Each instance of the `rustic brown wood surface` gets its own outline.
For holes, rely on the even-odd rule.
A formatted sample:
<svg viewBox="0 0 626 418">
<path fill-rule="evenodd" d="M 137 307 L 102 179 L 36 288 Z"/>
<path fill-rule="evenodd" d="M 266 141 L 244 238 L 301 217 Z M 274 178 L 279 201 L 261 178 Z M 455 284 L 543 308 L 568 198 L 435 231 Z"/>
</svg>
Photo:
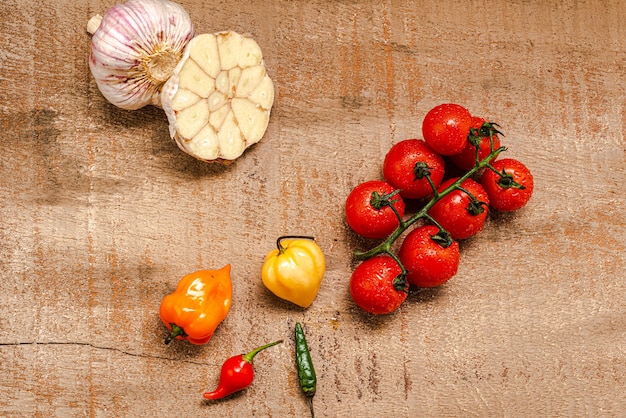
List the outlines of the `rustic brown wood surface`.
<svg viewBox="0 0 626 418">
<path fill-rule="evenodd" d="M 297 383 L 292 332 L 296 320 L 304 323 L 319 381 L 314 406 L 318 417 L 626 416 L 626 346 L 625 207 L 626 3 L 620 0 L 327 1 L 181 1 L 200 33 L 229 29 L 252 34 L 263 49 L 268 70 L 276 85 L 276 99 L 266 137 L 228 168 L 199 162 L 181 152 L 169 137 L 165 114 L 156 107 L 127 112 L 110 105 L 99 93 L 87 65 L 90 38 L 85 29 L 88 18 L 115 4 L 111 1 L 3 0 L 0 6 L 0 123 L 2 144 L 0 186 L 0 417 L 190 417 L 211 416 L 306 417 L 309 411 Z M 459 275 L 439 289 L 412 295 L 397 313 L 386 317 L 369 317 L 353 304 L 348 290 L 353 250 L 371 245 L 350 232 L 344 223 L 343 202 L 353 185 L 380 176 L 383 156 L 394 142 L 421 135 L 421 119 L 432 106 L 453 101 L 501 125 L 508 156 L 523 160 L 533 171 L 537 188 L 528 207 L 512 215 L 492 215 L 482 234 L 463 243 Z M 185 273 L 204 268 L 218 268 L 231 263 L 235 295 L 231 312 L 207 346 L 193 346 L 180 340 L 164 346 L 166 331 L 158 316 L 159 303 Z M 313 234 L 325 252 L 328 269 L 313 306 L 303 310 L 274 297 L 262 284 L 259 268 L 280 234 Z M 256 356 L 256 379 L 249 389 L 220 403 L 204 402 L 202 392 L 215 387 L 224 359 L 279 338 L 285 342 Z"/>
</svg>

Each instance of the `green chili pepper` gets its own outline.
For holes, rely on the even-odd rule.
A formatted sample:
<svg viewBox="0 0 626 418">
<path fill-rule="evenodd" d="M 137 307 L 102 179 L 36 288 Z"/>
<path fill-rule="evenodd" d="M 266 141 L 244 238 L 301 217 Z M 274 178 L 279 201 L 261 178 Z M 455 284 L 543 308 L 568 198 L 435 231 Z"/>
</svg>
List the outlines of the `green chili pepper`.
<svg viewBox="0 0 626 418">
<path fill-rule="evenodd" d="M 296 360 L 298 371 L 299 381 L 301 389 L 304 394 L 308 399 L 312 417 L 314 417 L 314 415 L 312 399 L 315 394 L 317 381 L 316 375 L 310 353 L 308 345 L 305 338 L 304 332 L 300 323 L 296 323 L 295 328 L 295 346 Z"/>
</svg>

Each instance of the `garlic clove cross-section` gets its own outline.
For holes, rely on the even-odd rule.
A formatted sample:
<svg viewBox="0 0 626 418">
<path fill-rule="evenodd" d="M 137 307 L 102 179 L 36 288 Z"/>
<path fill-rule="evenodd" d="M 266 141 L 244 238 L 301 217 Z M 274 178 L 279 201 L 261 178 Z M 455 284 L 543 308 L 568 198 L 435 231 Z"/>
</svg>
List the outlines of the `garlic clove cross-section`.
<svg viewBox="0 0 626 418">
<path fill-rule="evenodd" d="M 200 160 L 226 163 L 239 157 L 250 146 L 261 140 L 267 128 L 274 99 L 274 86 L 266 71 L 261 50 L 256 40 L 230 30 L 213 34 L 201 34 L 192 39 L 186 47 L 182 58 L 161 92 L 161 105 L 168 118 L 170 134 L 182 150 Z"/>
<path fill-rule="evenodd" d="M 97 15 L 91 18 L 87 25 L 87 31 L 92 35 L 89 65 L 99 90 L 110 103 L 127 110 L 135 110 L 150 104 L 160 107 L 160 91 L 182 57 L 184 49 L 195 33 L 189 16 L 182 6 L 169 0 L 130 0 L 125 3 L 115 5 L 106 11 L 103 16 Z"/>
</svg>

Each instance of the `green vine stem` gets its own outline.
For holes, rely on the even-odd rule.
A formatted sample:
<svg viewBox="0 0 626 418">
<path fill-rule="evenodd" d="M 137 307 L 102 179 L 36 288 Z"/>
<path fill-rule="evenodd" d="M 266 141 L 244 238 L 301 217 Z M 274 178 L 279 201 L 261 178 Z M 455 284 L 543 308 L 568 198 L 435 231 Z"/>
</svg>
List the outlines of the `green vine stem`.
<svg viewBox="0 0 626 418">
<path fill-rule="evenodd" d="M 501 172 L 495 168 L 489 163 L 486 167 L 495 173 L 500 176 L 498 183 L 502 188 L 516 188 L 522 190 L 526 189 L 523 185 L 514 181 L 512 175 L 508 173 L 504 170 Z"/>
<path fill-rule="evenodd" d="M 429 219 L 433 219 L 428 215 L 428 211 L 442 198 L 456 189 L 462 190 L 461 183 L 469 178 L 482 168 L 489 167 L 492 160 L 497 157 L 500 153 L 506 150 L 506 147 L 500 147 L 491 151 L 489 155 L 476 163 L 474 167 L 442 191 L 437 192 L 436 188 L 433 188 L 434 197 L 429 201 L 416 213 L 408 219 L 400 222 L 400 224 L 385 240 L 375 247 L 366 251 L 354 250 L 354 257 L 358 260 L 365 260 L 380 254 L 387 254 L 393 258 L 401 267 L 404 274 L 405 270 L 391 249 L 394 242 L 412 225 L 419 220 L 424 218 Z M 476 199 L 470 194 L 471 198 Z"/>
<path fill-rule="evenodd" d="M 377 191 L 373 192 L 370 202 L 372 207 L 379 210 L 386 206 L 387 206 L 392 210 L 401 224 L 403 221 L 402 217 L 394 205 L 399 199 L 391 199 L 399 194 L 400 190 L 394 190 L 392 193 L 380 195 Z"/>
</svg>

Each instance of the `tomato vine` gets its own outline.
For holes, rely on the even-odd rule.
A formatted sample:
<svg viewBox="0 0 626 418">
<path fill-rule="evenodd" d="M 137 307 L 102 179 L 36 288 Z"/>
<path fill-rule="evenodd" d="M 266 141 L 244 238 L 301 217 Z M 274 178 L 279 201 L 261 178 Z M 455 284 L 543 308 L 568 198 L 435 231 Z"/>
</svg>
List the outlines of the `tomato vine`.
<svg viewBox="0 0 626 418">
<path fill-rule="evenodd" d="M 386 154 L 383 163 L 383 180 L 370 180 L 355 186 L 346 199 L 346 224 L 361 237 L 381 240 L 368 250 L 355 249 L 353 257 L 361 262 L 353 271 L 350 280 L 350 292 L 355 303 L 366 312 L 377 314 L 387 314 L 394 311 L 402 304 L 411 288 L 421 289 L 440 286 L 456 275 L 460 260 L 459 241 L 471 238 L 482 231 L 487 217 L 491 210 L 511 212 L 523 207 L 530 199 L 533 189 L 533 177 L 528 167 L 514 159 L 498 157 L 507 147 L 501 146 L 499 126 L 472 114 L 460 105 L 442 104 L 428 112 L 422 125 L 423 139 L 406 139 L 394 144 Z M 446 160 L 459 169 L 462 173 L 446 177 Z M 421 204 L 408 215 L 405 199 Z"/>
<path fill-rule="evenodd" d="M 393 258 L 400 266 L 403 272 L 402 274 L 406 274 L 406 270 L 398 258 L 392 250 L 392 246 L 401 235 L 410 227 L 420 219 L 427 219 L 439 227 L 440 231 L 445 231 L 433 218 L 428 215 L 428 211 L 439 201 L 445 196 L 455 190 L 461 190 L 467 193 L 473 203 L 477 201 L 470 192 L 464 190 L 461 185 L 466 180 L 473 176 L 477 172 L 482 169 L 491 167 L 491 161 L 495 159 L 500 153 L 506 150 L 506 147 L 502 146 L 491 151 L 488 156 L 481 160 L 477 161 L 475 165 L 462 176 L 442 191 L 438 191 L 434 185 L 429 179 L 433 192 L 433 198 L 428 201 L 419 211 L 407 219 L 403 219 L 399 217 L 400 223 L 398 227 L 383 241 L 375 247 L 366 251 L 355 250 L 354 255 L 357 260 L 365 260 L 381 254 L 387 254 Z M 424 173 L 425 178 L 430 179 L 430 173 Z M 492 138 L 495 132 L 490 132 Z M 498 172 L 502 177 L 502 173 Z"/>
</svg>

